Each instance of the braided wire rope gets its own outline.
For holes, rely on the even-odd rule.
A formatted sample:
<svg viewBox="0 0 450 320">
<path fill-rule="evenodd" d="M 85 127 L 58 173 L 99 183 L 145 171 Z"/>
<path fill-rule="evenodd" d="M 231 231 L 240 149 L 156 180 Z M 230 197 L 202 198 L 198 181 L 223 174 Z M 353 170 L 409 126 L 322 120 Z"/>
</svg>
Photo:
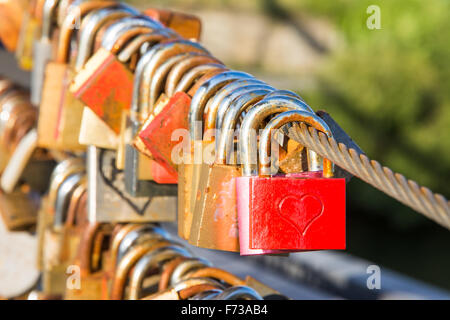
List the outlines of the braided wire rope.
<svg viewBox="0 0 450 320">
<path fill-rule="evenodd" d="M 334 138 L 328 137 L 323 133 L 303 123 L 288 128 L 289 136 L 309 149 L 330 160 L 338 166 L 404 204 L 408 206 L 444 227 L 450 230 L 450 202 L 442 195 L 436 193 L 412 180 L 407 179 L 401 174 L 393 172 L 390 168 L 383 166 L 378 162 L 370 159 L 365 154 L 360 154 L 351 148 L 347 148 L 345 144 L 337 142 Z"/>
</svg>

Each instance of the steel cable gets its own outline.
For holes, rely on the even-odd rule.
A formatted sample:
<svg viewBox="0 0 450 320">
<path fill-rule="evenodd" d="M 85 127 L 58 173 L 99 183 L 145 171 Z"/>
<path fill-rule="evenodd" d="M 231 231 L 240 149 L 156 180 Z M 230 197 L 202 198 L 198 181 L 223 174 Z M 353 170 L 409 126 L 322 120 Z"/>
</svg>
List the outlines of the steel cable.
<svg viewBox="0 0 450 320">
<path fill-rule="evenodd" d="M 355 149 L 349 148 L 343 143 L 339 143 L 333 138 L 328 138 L 324 133 L 320 132 L 313 128 L 303 123 L 287 128 L 291 138 L 324 157 L 330 160 L 338 166 L 404 204 L 450 230 L 450 202 L 441 194 L 434 193 L 428 188 L 418 185 L 415 181 L 407 179 L 401 174 L 395 173 L 387 167 L 383 166 L 378 162 L 374 160 L 370 160 L 365 154 L 358 154 Z"/>
</svg>

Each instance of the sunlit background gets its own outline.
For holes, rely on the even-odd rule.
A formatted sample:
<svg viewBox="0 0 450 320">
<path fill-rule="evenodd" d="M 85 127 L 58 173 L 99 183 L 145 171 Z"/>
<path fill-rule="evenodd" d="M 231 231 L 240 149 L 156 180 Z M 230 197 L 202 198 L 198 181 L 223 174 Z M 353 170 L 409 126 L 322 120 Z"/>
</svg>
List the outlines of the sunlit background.
<svg viewBox="0 0 450 320">
<path fill-rule="evenodd" d="M 445 196 L 450 197 L 450 22 L 449 15 L 450 3 L 445 0 L 412 0 L 380 1 L 350 0 L 340 1 L 318 0 L 179 0 L 147 1 L 135 0 L 130 2 L 141 8 L 152 6 L 175 9 L 196 14 L 203 19 L 203 42 L 208 49 L 230 67 L 250 72 L 278 88 L 295 90 L 316 110 L 327 110 L 370 157 Z M 411 276 L 450 289 L 450 256 L 448 252 L 450 233 L 422 216 L 355 178 L 348 185 L 348 252 Z M 381 29 L 370 30 L 365 23 L 370 15 L 366 9 L 372 4 L 380 7 Z"/>
</svg>

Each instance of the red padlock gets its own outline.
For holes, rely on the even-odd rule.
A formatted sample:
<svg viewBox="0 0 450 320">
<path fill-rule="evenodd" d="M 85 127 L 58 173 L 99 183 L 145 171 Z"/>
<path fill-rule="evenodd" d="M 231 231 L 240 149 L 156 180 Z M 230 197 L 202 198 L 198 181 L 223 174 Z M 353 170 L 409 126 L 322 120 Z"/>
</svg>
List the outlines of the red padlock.
<svg viewBox="0 0 450 320">
<path fill-rule="evenodd" d="M 187 115 L 189 112 L 191 100 L 190 96 L 183 92 L 178 92 L 171 98 L 163 110 L 149 122 L 144 124 L 143 129 L 139 134 L 140 139 L 148 149 L 156 162 L 165 167 L 168 172 L 172 172 L 175 176 L 177 173 L 176 166 L 172 159 L 172 149 L 180 142 L 171 140 L 174 130 L 179 129 L 186 129 L 188 126 L 188 120 Z"/>
<path fill-rule="evenodd" d="M 172 34 L 170 30 L 164 28 L 155 21 L 138 17 L 129 17 L 115 23 L 109 27 L 104 36 L 102 46 L 86 63 L 84 67 L 76 76 L 70 88 L 75 97 L 87 105 L 117 133 L 120 131 L 120 121 L 122 114 L 122 110 L 129 110 L 132 97 L 134 75 L 126 63 L 127 61 L 119 59 L 118 56 L 123 50 L 127 50 L 127 46 L 123 45 L 121 46 L 117 45 L 121 38 L 128 39 L 144 34 L 146 35 L 145 41 L 156 43 L 170 38 Z"/>
<path fill-rule="evenodd" d="M 241 160 L 243 164 L 243 177 L 239 177 L 236 182 L 238 207 L 239 227 L 241 243 L 241 255 L 254 254 L 252 250 L 281 250 L 296 251 L 333 249 L 344 250 L 346 243 L 345 198 L 345 179 L 333 179 L 333 164 L 327 159 L 323 159 L 323 175 L 319 172 L 308 172 L 296 175 L 271 175 L 271 168 L 268 162 L 270 156 L 271 140 L 273 132 L 288 123 L 297 122 L 303 122 L 331 136 L 331 132 L 325 122 L 313 113 L 295 110 L 282 113 L 274 117 L 267 125 L 260 136 L 260 171 L 258 176 L 258 167 L 255 160 L 250 151 L 252 147 L 250 137 L 254 128 L 254 117 L 249 113 L 242 123 L 240 141 Z"/>
</svg>

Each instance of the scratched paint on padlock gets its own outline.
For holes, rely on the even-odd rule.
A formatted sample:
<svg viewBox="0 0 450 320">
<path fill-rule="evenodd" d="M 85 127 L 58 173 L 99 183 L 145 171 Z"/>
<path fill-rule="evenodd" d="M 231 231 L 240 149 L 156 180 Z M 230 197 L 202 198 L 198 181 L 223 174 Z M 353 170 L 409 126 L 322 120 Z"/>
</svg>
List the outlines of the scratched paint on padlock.
<svg viewBox="0 0 450 320">
<path fill-rule="evenodd" d="M 314 178 L 306 179 L 279 177 L 273 178 L 251 178 L 250 188 L 250 247 L 254 249 L 276 249 L 289 250 L 293 249 L 308 250 L 331 249 L 345 249 L 346 234 L 345 207 L 345 179 L 332 179 Z"/>
<path fill-rule="evenodd" d="M 236 193 L 235 178 L 240 175 L 240 169 L 237 167 L 221 165 L 211 165 L 203 164 L 201 179 L 206 179 L 205 176 L 207 176 L 206 184 L 201 182 L 201 186 L 200 199 L 196 203 L 194 212 L 190 238 L 189 242 L 201 247 L 210 248 L 218 250 L 232 251 L 239 252 L 239 237 L 236 198 Z"/>
<path fill-rule="evenodd" d="M 151 153 L 156 161 L 167 169 L 173 175 L 177 176 L 177 167 L 172 160 L 172 150 L 180 141 L 172 141 L 172 134 L 179 129 L 188 129 L 188 115 L 190 107 L 191 99 L 188 95 L 183 92 L 178 92 L 169 101 L 165 107 L 152 121 L 147 124 L 139 134 L 139 137 Z"/>
<path fill-rule="evenodd" d="M 231 238 L 238 238 L 238 220 L 236 214 L 230 214 L 230 212 L 233 213 L 237 212 L 237 207 L 236 202 L 230 204 L 230 196 L 235 198 L 235 194 L 236 190 L 234 181 L 233 179 L 226 181 L 221 183 L 220 193 L 213 195 L 213 199 L 217 200 L 216 205 L 216 209 L 214 213 L 214 222 L 224 221 L 229 221 L 228 226 L 229 226 L 228 230 L 224 228 L 217 230 L 218 238 L 221 238 L 223 236 Z"/>
<path fill-rule="evenodd" d="M 88 106 L 113 129 L 116 133 L 120 133 L 120 122 L 122 110 L 129 110 L 132 101 L 133 79 L 133 74 L 123 64 L 118 61 L 116 57 L 104 49 L 100 49 L 88 62 L 80 73 L 76 77 L 72 85 L 71 90 L 77 98 L 81 100 Z"/>
</svg>

